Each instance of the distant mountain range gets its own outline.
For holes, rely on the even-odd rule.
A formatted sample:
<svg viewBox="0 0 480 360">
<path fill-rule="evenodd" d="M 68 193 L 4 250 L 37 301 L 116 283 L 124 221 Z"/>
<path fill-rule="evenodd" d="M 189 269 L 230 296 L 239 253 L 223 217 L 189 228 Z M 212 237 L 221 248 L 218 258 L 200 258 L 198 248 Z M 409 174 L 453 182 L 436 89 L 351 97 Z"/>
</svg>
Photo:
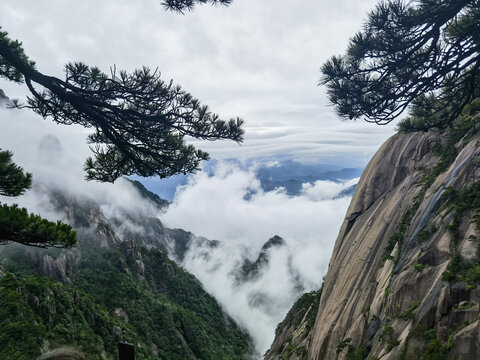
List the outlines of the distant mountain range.
<svg viewBox="0 0 480 360">
<path fill-rule="evenodd" d="M 256 176 L 260 182 L 262 189 L 266 192 L 280 188 L 284 188 L 289 196 L 298 196 L 301 192 L 302 184 L 308 183 L 312 184 L 319 180 L 339 181 L 344 180 L 350 180 L 360 176 L 364 168 L 343 168 L 340 166 L 326 164 L 304 163 L 292 160 L 278 159 L 255 159 L 245 163 L 232 159 L 227 160 L 221 160 L 235 165 L 242 170 L 254 169 Z M 179 175 L 164 179 L 159 179 L 158 177 L 144 178 L 131 178 L 139 181 L 150 191 L 169 201 L 173 201 L 178 187 L 186 184 L 191 175 Z M 212 160 L 204 164 L 203 172 L 204 171 L 213 176 L 215 172 L 215 168 L 219 161 L 217 160 Z"/>
<path fill-rule="evenodd" d="M 262 166 L 257 170 L 256 175 L 260 181 L 263 191 L 271 191 L 281 187 L 284 188 L 289 195 L 295 196 L 300 194 L 302 189 L 302 184 L 308 183 L 312 184 L 317 181 L 322 180 L 337 181 L 344 180 L 348 180 L 359 177 L 364 169 L 358 168 L 345 168 L 337 169 L 327 165 L 319 164 L 304 164 L 289 160 L 268 166 Z"/>
</svg>

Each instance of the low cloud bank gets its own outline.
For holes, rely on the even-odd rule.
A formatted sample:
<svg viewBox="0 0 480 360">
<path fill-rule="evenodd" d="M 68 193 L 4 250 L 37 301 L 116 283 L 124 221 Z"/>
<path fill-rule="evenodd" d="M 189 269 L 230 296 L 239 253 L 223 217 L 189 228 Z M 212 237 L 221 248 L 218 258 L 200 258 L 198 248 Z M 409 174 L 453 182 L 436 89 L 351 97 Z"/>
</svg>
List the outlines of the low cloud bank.
<svg viewBox="0 0 480 360">
<path fill-rule="evenodd" d="M 255 166 L 245 170 L 231 163 L 220 162 L 211 175 L 199 173 L 189 179 L 188 183 L 178 191 L 173 203 L 161 219 L 169 227 L 179 227 L 210 239 L 220 240 L 220 245 L 214 248 L 200 242 L 190 248 L 186 255 L 183 265 L 201 280 L 208 292 L 212 293 L 231 316 L 250 332 L 261 355 L 267 350 L 273 339 L 276 326 L 284 317 L 294 302 L 303 292 L 318 289 L 325 274 L 336 237 L 350 201 L 350 197 L 332 199 L 341 191 L 356 183 L 358 179 L 342 182 L 318 181 L 313 184 L 304 184 L 301 195 L 293 197 L 288 195 L 281 189 L 264 193 L 255 175 Z M 285 241 L 285 245 L 272 248 L 269 252 L 270 260 L 257 277 L 248 281 L 238 281 L 238 275 L 246 259 L 253 263 L 263 244 L 274 235 L 280 235 Z"/>
<path fill-rule="evenodd" d="M 188 183 L 180 189 L 167 212 L 158 216 L 169 228 L 181 228 L 212 240 L 220 240 L 220 245 L 214 248 L 195 241 L 182 262 L 186 269 L 198 277 L 205 287 L 221 304 L 227 313 L 250 332 L 255 342 L 258 353 L 263 354 L 273 339 L 275 328 L 302 292 L 319 288 L 327 268 L 334 242 L 351 198 L 332 199 L 342 190 L 354 184 L 356 180 L 344 182 L 317 181 L 313 184 L 304 184 L 300 196 L 289 196 L 281 189 L 264 193 L 255 174 L 255 166 L 245 168 L 231 163 L 219 162 L 213 171 L 199 173 L 189 178 Z M 57 220 L 62 216 L 51 205 L 41 186 L 56 188 L 74 197 L 91 199 L 99 203 L 107 218 L 121 217 L 122 209 L 138 214 L 151 215 L 153 210 L 149 203 L 141 200 L 135 189 L 127 182 L 121 179 L 114 184 L 85 182 L 82 168 L 84 160 L 90 154 L 85 142 L 86 130 L 80 127 L 60 127 L 29 112 L 9 112 L 0 109 L 1 148 L 14 151 L 14 161 L 33 174 L 34 188 L 18 198 L 0 197 L 1 202 L 16 203 L 51 220 Z M 269 249 L 269 261 L 255 277 L 247 281 L 239 281 L 238 276 L 246 260 L 255 261 L 263 244 L 275 234 L 285 239 L 285 245 Z"/>
</svg>

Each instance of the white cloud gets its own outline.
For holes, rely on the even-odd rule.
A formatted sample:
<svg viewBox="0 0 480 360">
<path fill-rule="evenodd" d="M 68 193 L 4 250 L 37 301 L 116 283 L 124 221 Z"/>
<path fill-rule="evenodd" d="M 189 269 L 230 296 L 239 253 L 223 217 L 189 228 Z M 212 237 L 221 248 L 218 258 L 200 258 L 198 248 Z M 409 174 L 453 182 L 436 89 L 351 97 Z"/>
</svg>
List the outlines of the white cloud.
<svg viewBox="0 0 480 360">
<path fill-rule="evenodd" d="M 180 227 L 202 236 L 222 241 L 222 246 L 213 249 L 203 244 L 189 251 L 183 265 L 201 280 L 209 292 L 213 294 L 231 316 L 253 335 L 259 353 L 263 354 L 272 342 L 275 328 L 302 292 L 296 286 L 298 281 L 305 291 L 319 288 L 326 270 L 336 236 L 351 198 L 331 199 L 342 190 L 354 184 L 356 180 L 339 183 L 327 181 L 318 181 L 312 185 L 304 185 L 302 195 L 293 197 L 289 196 L 282 190 L 263 192 L 254 172 L 255 165 L 246 171 L 230 163 L 219 162 L 212 177 L 202 172 L 190 178 L 188 183 L 177 193 L 174 202 L 161 218 L 168 227 Z M 258 280 L 240 285 L 236 283 L 234 273 L 239 270 L 245 257 L 253 261 L 264 243 L 274 235 L 278 235 L 286 240 L 286 247 L 274 250 L 270 264 Z M 252 299 L 265 297 L 266 306 L 252 306 Z M 247 199 L 244 195 L 255 193 Z"/>
<path fill-rule="evenodd" d="M 363 166 L 376 149 L 392 132 L 393 126 L 380 127 L 360 122 L 341 123 L 327 104 L 324 89 L 317 86 L 320 65 L 329 57 L 343 52 L 349 39 L 360 27 L 366 13 L 377 1 L 338 0 L 333 3 L 315 0 L 296 2 L 288 0 L 235 0 L 230 7 L 198 6 L 194 12 L 181 15 L 164 11 L 158 0 L 136 3 L 125 0 L 83 1 L 74 5 L 61 0 L 50 0 L 49 6 L 34 0 L 3 0 L 0 21 L 5 30 L 13 37 L 22 40 L 27 53 L 37 63 L 38 69 L 48 74 L 62 76 L 63 64 L 72 61 L 83 61 L 107 71 L 114 64 L 120 69 L 132 70 L 141 66 L 159 67 L 165 80 L 173 79 L 225 118 L 240 116 L 246 120 L 246 140 L 241 149 L 233 142 L 200 143 L 202 147 L 211 152 L 213 157 L 259 157 L 288 152 L 295 159 L 328 160 L 332 162 L 352 158 L 352 164 Z M 11 96 L 20 96 L 24 92 L 20 87 L 0 81 L 0 86 Z"/>
<path fill-rule="evenodd" d="M 54 209 L 49 207 L 44 194 L 41 190 L 35 191 L 36 186 L 47 186 L 53 189 L 58 189 L 78 199 L 90 199 L 105 205 L 104 212 L 111 214 L 119 209 L 126 208 L 141 215 L 152 210 L 145 202 L 138 201 L 138 195 L 129 183 L 119 178 L 114 184 L 84 180 L 83 164 L 90 151 L 85 141 L 88 131 L 81 126 L 59 126 L 49 121 L 44 121 L 38 116 L 26 110 L 12 110 L 0 109 L 0 145 L 3 150 L 9 150 L 13 152 L 13 161 L 24 168 L 24 170 L 33 174 L 33 188 L 18 198 L 0 197 L 1 201 L 8 203 L 18 203 L 32 212 L 40 213 L 45 217 L 51 220 L 57 220 L 59 215 Z"/>
<path fill-rule="evenodd" d="M 342 182 L 336 182 L 319 180 L 312 184 L 308 183 L 302 184 L 302 194 L 308 199 L 316 201 L 332 199 L 341 192 L 341 191 L 358 183 L 359 178 L 355 178 L 348 181 Z"/>
<path fill-rule="evenodd" d="M 253 335 L 259 353 L 263 353 L 273 340 L 275 326 L 284 316 L 300 293 L 297 283 L 307 290 L 318 288 L 325 273 L 335 239 L 349 202 L 350 198 L 330 199 L 353 182 L 336 183 L 325 181 L 319 181 L 312 185 L 304 185 L 301 196 L 291 197 L 281 190 L 264 193 L 255 177 L 256 164 L 242 169 L 230 162 L 219 162 L 210 174 L 201 172 L 189 178 L 189 182 L 178 192 L 174 202 L 167 213 L 160 215 L 160 219 L 171 228 L 178 227 L 208 238 L 222 241 L 221 247 L 212 248 L 199 245 L 187 253 L 184 265 L 204 283 L 206 289 L 215 296 L 229 314 Z M 0 141 L 2 148 L 14 151 L 14 161 L 32 173 L 35 187 L 44 184 L 58 188 L 75 197 L 95 200 L 102 205 L 102 210 L 107 217 L 122 217 L 122 208 L 138 214 L 152 214 L 152 210 L 125 181 L 120 180 L 113 184 L 83 181 L 82 163 L 90 151 L 85 143 L 86 130 L 80 127 L 60 127 L 27 111 L 9 111 L 0 109 Z M 276 233 L 286 239 L 286 247 L 273 250 L 270 263 L 258 280 L 236 286 L 232 272 L 239 269 L 245 258 L 254 260 L 263 244 Z M 0 197 L 0 201 L 11 203 L 16 202 L 32 211 L 52 220 L 57 220 L 61 215 L 50 205 L 46 195 L 35 188 L 19 198 Z M 264 305 L 258 302 L 262 299 L 266 301 Z M 246 200 L 246 194 L 250 194 L 250 199 Z"/>
<path fill-rule="evenodd" d="M 317 86 L 320 65 L 328 58 L 345 50 L 348 39 L 359 29 L 365 14 L 377 1 L 340 0 L 333 2 L 313 0 L 235 0 L 229 8 L 202 6 L 184 16 L 165 12 L 158 1 L 133 2 L 128 0 L 86 0 L 74 3 L 61 0 L 51 0 L 47 3 L 33 0 L 2 0 L 0 23 L 10 36 L 22 40 L 27 53 L 37 64 L 39 70 L 49 75 L 62 76 L 63 64 L 72 61 L 83 61 L 107 71 L 114 64 L 120 69 L 132 70 L 141 66 L 159 67 L 165 80 L 172 79 L 225 118 L 239 116 L 245 119 L 246 138 L 242 147 L 230 142 L 193 142 L 216 158 L 247 158 L 282 156 L 294 159 L 359 166 L 364 165 L 380 145 L 393 131 L 393 126 L 380 127 L 360 122 L 340 122 L 327 104 L 324 89 Z M 254 334 L 259 350 L 269 346 L 277 322 L 281 320 L 297 295 L 288 279 L 293 268 L 299 273 L 305 289 L 317 288 L 326 269 L 335 237 L 349 202 L 348 198 L 328 200 L 343 185 L 321 182 L 305 187 L 302 197 L 290 197 L 280 191 L 263 193 L 252 172 L 221 164 L 212 178 L 200 172 L 182 191 L 165 217 L 168 226 L 185 228 L 208 238 L 223 240 L 223 247 L 208 251 L 209 261 L 193 252 L 188 255 L 187 268 L 196 274 L 232 315 Z M 0 146 L 14 151 L 16 161 L 34 174 L 34 181 L 52 182 L 81 196 L 91 196 L 111 204 L 105 211 L 114 211 L 118 205 L 142 210 L 142 206 L 121 181 L 114 185 L 83 182 L 82 164 L 89 151 L 85 144 L 86 130 L 80 127 L 62 127 L 28 113 L 0 111 Z M 240 288 L 234 286 L 228 273 L 237 266 L 243 254 L 254 257 L 264 242 L 276 233 L 286 239 L 288 247 L 274 252 L 270 266 L 258 282 L 249 283 Z M 46 161 L 37 152 L 38 143 L 46 134 L 53 134 L 60 140 L 62 151 L 60 157 Z M 17 199 L 34 211 L 49 213 L 43 200 L 32 191 Z M 273 298 L 269 311 L 249 306 L 250 295 L 261 291 Z M 23 97 L 26 88 L 0 80 L 0 85 L 10 97 Z M 258 191 L 248 202 L 244 198 L 247 189 Z"/>
</svg>

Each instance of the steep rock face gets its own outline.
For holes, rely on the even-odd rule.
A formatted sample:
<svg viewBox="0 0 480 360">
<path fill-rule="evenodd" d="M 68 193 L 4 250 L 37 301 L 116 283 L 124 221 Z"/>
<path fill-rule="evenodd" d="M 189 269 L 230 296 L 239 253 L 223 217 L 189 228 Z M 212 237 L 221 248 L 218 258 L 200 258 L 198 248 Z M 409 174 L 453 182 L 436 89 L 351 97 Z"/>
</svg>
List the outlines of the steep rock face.
<svg viewBox="0 0 480 360">
<path fill-rule="evenodd" d="M 284 319 L 276 328 L 274 341 L 271 347 L 264 356 L 268 359 L 283 359 L 302 360 L 307 357 L 311 341 L 311 331 L 313 327 L 318 310 L 318 304 L 322 292 L 321 290 L 314 292 L 306 293 L 301 296 L 292 307 Z"/>
<path fill-rule="evenodd" d="M 477 252 L 480 238 L 479 224 L 480 178 L 480 136 L 472 131 L 455 144 L 450 143 L 437 132 L 401 134 L 394 135 L 380 148 L 363 173 L 336 242 L 324 284 L 314 329 L 307 335 L 308 359 L 418 359 L 428 354 L 445 358 L 478 359 L 480 351 L 478 317 L 480 264 Z M 297 348 L 303 344 L 291 338 L 289 344 L 279 344 L 276 339 L 267 359 L 297 359 L 300 352 L 280 355 L 282 347 Z M 447 162 L 433 150 L 443 145 L 443 154 L 454 149 L 454 156 Z"/>
<path fill-rule="evenodd" d="M 418 184 L 423 175 L 421 169 L 432 167 L 438 160 L 428 152 L 438 139 L 437 133 L 416 133 L 412 135 L 395 135 L 382 146 L 366 168 L 353 198 L 335 245 L 320 302 L 320 310 L 314 332 L 311 353 L 313 358 L 335 358 L 337 346 L 343 339 L 351 337 L 355 345 L 362 343 L 364 332 L 367 328 L 368 312 L 377 290 L 377 273 L 382 260 L 383 251 L 390 236 L 394 234 L 403 214 L 411 205 L 421 190 Z"/>
<path fill-rule="evenodd" d="M 449 332 L 455 331 L 466 321 L 478 320 L 478 298 L 475 291 L 468 291 L 463 283 L 451 285 L 441 279 L 453 255 L 451 236 L 445 230 L 453 211 L 437 212 L 443 204 L 442 196 L 448 186 L 458 190 L 464 189 L 480 179 L 480 160 L 479 137 L 475 136 L 466 144 L 448 169 L 437 177 L 429 187 L 422 186 L 421 181 L 439 160 L 430 150 L 441 140 L 436 132 L 429 133 L 399 134 L 389 139 L 376 154 L 364 172 L 337 240 L 325 281 L 309 357 L 315 359 L 332 359 L 346 354 L 344 350 L 337 356 L 337 346 L 350 337 L 353 348 L 365 347 L 371 354 L 383 359 L 393 359 L 408 351 L 409 335 L 414 328 L 428 330 L 434 329 L 440 342 L 448 340 Z M 456 319 L 452 310 L 461 300 L 473 302 L 477 307 L 467 319 Z M 462 248 L 471 242 L 477 245 L 479 241 L 467 238 L 473 233 L 478 234 L 478 229 L 471 228 L 458 235 L 458 248 Z M 384 250 L 392 238 L 395 246 L 389 259 L 385 259 Z M 476 354 L 475 346 L 471 345 L 462 349 L 470 354 Z M 422 240 L 421 231 L 431 231 L 430 237 Z M 467 256 L 476 256 L 475 251 L 466 250 Z M 463 223 L 468 224 L 471 216 L 466 216 Z M 409 212 L 410 221 L 403 215 Z M 450 323 L 442 328 L 443 322 Z M 398 230 L 404 224 L 404 229 Z"/>
<path fill-rule="evenodd" d="M 100 208 L 99 204 L 90 199 L 80 199 L 76 198 L 57 190 L 45 188 L 43 190 L 48 196 L 53 206 L 59 213 L 64 215 L 66 222 L 70 224 L 79 232 L 79 236 L 88 237 L 95 234 L 95 245 L 99 247 L 111 247 L 119 244 L 121 241 L 111 227 Z M 89 233 L 86 235 L 81 233 Z"/>
</svg>

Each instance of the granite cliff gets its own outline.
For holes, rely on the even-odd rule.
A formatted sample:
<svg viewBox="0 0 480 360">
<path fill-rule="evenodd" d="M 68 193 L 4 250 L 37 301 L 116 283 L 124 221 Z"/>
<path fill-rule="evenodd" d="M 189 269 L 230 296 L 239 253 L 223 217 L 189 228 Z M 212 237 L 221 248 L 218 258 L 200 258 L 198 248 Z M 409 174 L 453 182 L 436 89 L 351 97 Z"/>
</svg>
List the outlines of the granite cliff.
<svg viewBox="0 0 480 360">
<path fill-rule="evenodd" d="M 480 359 L 479 303 L 480 299 L 480 138 L 478 131 L 479 115 L 478 114 L 457 121 L 449 131 L 438 131 L 399 133 L 387 140 L 372 159 L 362 175 L 339 233 L 322 289 L 308 299 L 301 298 L 277 329 L 275 340 L 265 359 Z"/>
</svg>

